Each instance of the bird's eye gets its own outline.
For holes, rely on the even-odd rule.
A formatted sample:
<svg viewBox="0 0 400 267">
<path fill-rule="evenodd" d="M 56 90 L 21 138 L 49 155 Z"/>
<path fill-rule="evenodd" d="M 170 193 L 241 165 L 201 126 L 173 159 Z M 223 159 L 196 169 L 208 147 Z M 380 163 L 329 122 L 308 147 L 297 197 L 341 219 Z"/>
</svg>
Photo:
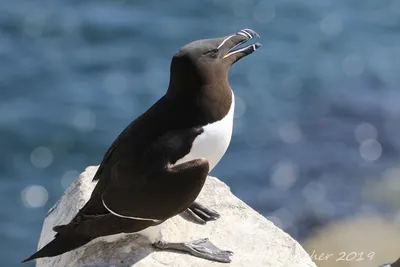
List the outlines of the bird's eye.
<svg viewBox="0 0 400 267">
<path fill-rule="evenodd" d="M 208 51 L 204 54 L 207 55 L 211 56 L 216 57 L 218 52 L 218 49 L 212 49 Z"/>
<path fill-rule="evenodd" d="M 204 54 L 214 53 L 217 53 L 218 51 L 218 49 L 211 49 L 209 50 Z"/>
</svg>

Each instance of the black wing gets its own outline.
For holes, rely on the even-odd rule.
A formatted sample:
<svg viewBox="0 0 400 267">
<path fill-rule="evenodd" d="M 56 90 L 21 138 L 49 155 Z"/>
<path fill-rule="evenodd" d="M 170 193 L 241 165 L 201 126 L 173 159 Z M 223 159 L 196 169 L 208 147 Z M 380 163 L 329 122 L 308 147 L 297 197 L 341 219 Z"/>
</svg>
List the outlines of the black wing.
<svg viewBox="0 0 400 267">
<path fill-rule="evenodd" d="M 204 130 L 197 128 L 189 128 L 191 129 L 180 130 L 167 133 L 162 136 L 147 149 L 141 161 L 131 162 L 127 159 L 120 161 L 112 168 L 111 175 L 108 185 L 101 197 L 103 204 L 107 210 L 115 215 L 134 219 L 157 220 L 165 220 L 185 210 L 195 201 L 203 186 L 209 170 L 208 160 L 204 159 L 198 159 L 171 167 L 175 162 L 189 153 L 194 139 Z"/>
<path fill-rule="evenodd" d="M 209 170 L 208 161 L 204 159 L 197 159 L 157 172 L 153 172 L 149 175 L 144 175 L 137 179 L 130 179 L 124 176 L 121 171 L 116 168 L 110 184 L 102 196 L 102 201 L 107 210 L 113 214 L 120 217 L 142 220 L 146 220 L 163 221 L 184 211 L 195 201 L 203 186 Z M 117 166 L 123 169 L 122 165 Z"/>
</svg>

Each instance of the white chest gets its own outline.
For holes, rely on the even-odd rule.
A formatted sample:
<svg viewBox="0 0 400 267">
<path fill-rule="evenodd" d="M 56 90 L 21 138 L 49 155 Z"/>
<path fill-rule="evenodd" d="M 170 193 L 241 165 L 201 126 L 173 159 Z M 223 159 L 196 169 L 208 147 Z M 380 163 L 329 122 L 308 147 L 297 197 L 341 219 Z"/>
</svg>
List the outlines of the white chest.
<svg viewBox="0 0 400 267">
<path fill-rule="evenodd" d="M 232 101 L 229 112 L 224 118 L 219 121 L 209 124 L 203 127 L 204 132 L 196 138 L 192 146 L 190 153 L 183 158 L 179 160 L 176 164 L 178 164 L 199 158 L 206 158 L 209 162 L 210 171 L 216 166 L 225 153 L 230 143 L 231 138 L 232 134 L 234 114 L 235 101 L 233 91 L 232 94 Z"/>
</svg>

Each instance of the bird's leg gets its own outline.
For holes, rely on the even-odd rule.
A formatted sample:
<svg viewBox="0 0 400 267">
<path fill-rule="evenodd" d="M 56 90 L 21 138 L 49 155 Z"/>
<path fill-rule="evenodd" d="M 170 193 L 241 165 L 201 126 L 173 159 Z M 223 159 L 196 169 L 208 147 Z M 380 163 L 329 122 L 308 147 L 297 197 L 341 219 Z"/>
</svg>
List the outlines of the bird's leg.
<svg viewBox="0 0 400 267">
<path fill-rule="evenodd" d="M 195 241 L 187 242 L 171 243 L 163 241 L 159 241 L 153 244 L 153 246 L 159 249 L 174 250 L 186 252 L 194 256 L 218 262 L 227 263 L 231 262 L 230 256 L 232 256 L 233 252 L 226 250 L 222 250 L 217 247 L 206 238 L 202 239 L 196 240 Z"/>
<path fill-rule="evenodd" d="M 201 224 L 205 224 L 206 222 L 218 219 L 220 216 L 218 212 L 212 209 L 206 207 L 202 205 L 197 202 L 195 202 L 184 212 L 183 217 L 186 219 L 195 223 Z"/>
</svg>

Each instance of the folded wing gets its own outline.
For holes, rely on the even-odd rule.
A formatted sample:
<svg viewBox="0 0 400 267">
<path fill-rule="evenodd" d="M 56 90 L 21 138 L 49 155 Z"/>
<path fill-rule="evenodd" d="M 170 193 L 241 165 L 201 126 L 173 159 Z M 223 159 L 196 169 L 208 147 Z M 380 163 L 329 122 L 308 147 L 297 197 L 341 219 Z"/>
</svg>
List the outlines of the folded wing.
<svg viewBox="0 0 400 267">
<path fill-rule="evenodd" d="M 174 166 L 170 165 L 190 152 L 191 147 L 194 140 L 202 131 L 201 129 L 191 128 L 168 133 L 159 138 L 146 152 L 139 166 L 125 159 L 114 166 L 111 172 L 112 176 L 108 185 L 102 195 L 102 202 L 108 211 L 117 216 L 139 220 L 146 220 L 163 221 L 182 212 L 192 204 L 200 192 L 203 186 L 208 173 L 209 167 L 207 159 L 197 159 Z"/>
</svg>

